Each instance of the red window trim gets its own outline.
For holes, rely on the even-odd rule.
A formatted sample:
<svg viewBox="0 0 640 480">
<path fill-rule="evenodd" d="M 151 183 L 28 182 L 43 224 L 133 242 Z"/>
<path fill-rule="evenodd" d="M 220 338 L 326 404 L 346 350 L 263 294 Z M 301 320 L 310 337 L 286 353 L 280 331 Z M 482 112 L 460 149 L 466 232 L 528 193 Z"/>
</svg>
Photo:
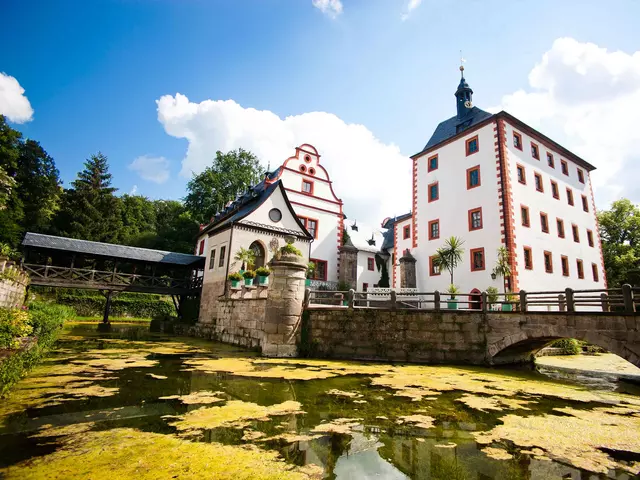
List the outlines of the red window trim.
<svg viewBox="0 0 640 480">
<path fill-rule="evenodd" d="M 316 228 L 314 234 L 314 239 L 318 239 L 319 224 L 319 220 L 314 218 L 302 216 L 298 216 L 298 217 L 301 221 L 306 230 L 307 229 L 309 220 L 317 222 L 316 223 Z"/>
<path fill-rule="evenodd" d="M 430 157 L 428 157 L 427 161 L 428 173 L 434 171 L 438 169 L 439 165 L 439 159 L 437 154 Z M 436 160 L 436 164 L 435 168 L 431 168 L 431 160 L 435 158 Z"/>
<path fill-rule="evenodd" d="M 548 251 L 544 251 L 543 253 L 544 257 L 544 264 L 545 272 L 548 273 L 553 273 L 553 259 L 552 252 Z M 547 264 L 546 259 L 547 261 L 547 255 L 549 259 L 549 269 L 547 269 Z"/>
<path fill-rule="evenodd" d="M 588 244 L 590 247 L 594 247 L 594 242 L 593 231 L 588 229 L 587 230 L 587 236 Z"/>
<path fill-rule="evenodd" d="M 368 257 L 367 260 L 367 270 L 370 271 L 375 271 L 375 258 L 373 257 Z"/>
<path fill-rule="evenodd" d="M 564 160 L 561 159 L 561 170 L 564 175 L 569 176 L 568 163 Z"/>
<path fill-rule="evenodd" d="M 438 271 L 438 273 L 433 273 L 434 271 L 434 260 L 435 256 L 430 256 L 429 259 L 429 276 L 437 276 L 441 275 L 441 271 Z"/>
<path fill-rule="evenodd" d="M 479 144 L 478 135 L 475 135 L 465 141 L 465 146 L 466 156 L 469 156 L 475 154 L 479 152 Z M 476 142 L 477 148 L 475 152 L 471 152 L 469 151 L 469 147 L 470 143 L 475 140 Z"/>
<path fill-rule="evenodd" d="M 547 152 L 547 163 L 549 167 L 555 169 L 555 161 L 553 153 Z M 550 163 L 549 161 L 550 159 Z"/>
<path fill-rule="evenodd" d="M 576 264 L 578 276 L 579 279 L 583 279 L 585 278 L 584 273 L 584 269 L 583 260 L 579 259 L 576 259 Z"/>
<path fill-rule="evenodd" d="M 582 201 L 583 211 L 588 213 L 589 212 L 588 201 L 587 197 L 585 195 L 581 195 Z"/>
<path fill-rule="evenodd" d="M 301 193 L 307 195 L 313 196 L 314 194 L 314 182 L 310 180 L 304 179 L 302 179 L 302 182 Z M 305 183 L 309 184 L 311 187 L 310 191 L 308 192 L 305 191 L 304 188 Z"/>
<path fill-rule="evenodd" d="M 517 133 L 518 132 L 513 131 L 513 142 L 514 148 L 515 148 L 521 151 L 523 150 L 522 143 L 522 138 L 521 134 Z M 518 140 L 519 146 L 516 145 L 515 139 L 517 136 Z"/>
<path fill-rule="evenodd" d="M 204 251 L 205 245 L 205 239 L 202 239 L 200 242 L 198 249 L 198 255 L 202 255 Z"/>
<path fill-rule="evenodd" d="M 574 206 L 574 202 L 573 191 L 568 187 L 566 188 L 567 198 L 568 203 L 570 206 Z"/>
<path fill-rule="evenodd" d="M 470 250 L 470 267 L 472 272 L 485 270 L 486 266 L 485 250 L 484 247 L 479 248 L 471 249 Z M 475 253 L 477 252 L 482 252 L 482 266 L 480 267 L 476 267 L 475 268 L 473 260 L 474 254 Z"/>
<path fill-rule="evenodd" d="M 592 271 L 593 281 L 595 282 L 599 282 L 599 273 L 598 266 L 596 263 L 592 263 Z"/>
<path fill-rule="evenodd" d="M 570 277 L 570 271 L 569 266 L 568 257 L 564 255 L 561 255 L 561 261 L 562 275 L 566 277 Z"/>
<path fill-rule="evenodd" d="M 411 237 L 411 225 L 407 225 L 403 226 L 403 240 L 410 239 Z"/>
<path fill-rule="evenodd" d="M 564 223 L 563 219 L 557 217 L 556 220 L 556 224 L 558 236 L 559 238 L 563 238 L 564 239 L 566 234 L 565 232 Z M 562 226 L 562 233 L 558 228 L 558 224 L 559 222 Z"/>
<path fill-rule="evenodd" d="M 526 270 L 533 270 L 533 258 L 532 251 L 531 247 L 527 246 L 523 246 L 523 256 L 524 266 Z M 526 261 L 526 260 L 526 252 L 530 253 L 529 254 L 530 263 L 528 267 Z"/>
<path fill-rule="evenodd" d="M 482 207 L 479 207 L 468 210 L 468 223 L 469 231 L 473 231 L 480 230 L 483 228 L 483 222 Z M 480 227 L 476 228 L 473 228 L 472 221 L 472 214 L 476 212 L 480 212 Z"/>
<path fill-rule="evenodd" d="M 438 183 L 440 183 L 436 181 L 428 185 L 427 191 L 428 197 L 428 203 L 430 203 L 438 200 L 439 198 L 439 187 Z M 437 189 L 437 194 L 436 198 L 432 199 L 431 196 L 431 187 L 434 186 L 435 184 L 438 188 Z"/>
<path fill-rule="evenodd" d="M 583 170 L 582 170 L 579 168 L 577 168 L 578 176 L 578 181 L 583 184 L 585 184 L 585 179 Z"/>
<path fill-rule="evenodd" d="M 315 278 L 315 273 L 314 275 L 314 279 L 316 280 L 327 281 L 328 269 L 328 262 L 325 260 L 310 258 L 309 261 L 317 264 L 321 263 L 325 265 L 324 272 L 324 277 L 322 278 Z M 317 267 L 316 269 L 316 273 L 318 271 Z"/>
<path fill-rule="evenodd" d="M 552 197 L 559 200 L 560 198 L 558 183 L 552 180 L 550 180 L 551 186 Z M 555 192 L 554 189 L 554 185 L 555 185 Z"/>
<path fill-rule="evenodd" d="M 516 164 L 516 174 L 518 183 L 525 185 L 527 184 L 526 177 L 526 170 L 524 166 L 520 164 Z M 523 173 L 522 178 L 522 180 L 521 181 L 519 177 L 518 179 L 518 169 L 521 168 Z"/>
<path fill-rule="evenodd" d="M 476 166 L 470 168 L 466 170 L 467 180 L 467 190 L 473 189 L 481 186 L 480 165 L 476 165 Z M 471 184 L 470 178 L 471 172 L 477 170 L 478 172 L 478 184 L 473 186 Z"/>
<path fill-rule="evenodd" d="M 544 188 L 542 175 L 540 173 L 536 172 L 534 172 L 534 183 L 536 190 L 537 191 L 543 193 L 544 193 Z M 535 179 L 539 179 L 540 181 L 540 187 L 539 189 L 537 185 L 535 185 Z"/>
<path fill-rule="evenodd" d="M 548 234 L 550 230 L 549 226 L 548 215 L 544 212 L 540 212 L 541 231 L 544 233 Z M 544 230 L 543 221 L 542 223 L 543 216 L 546 220 L 546 223 L 547 227 L 546 231 Z"/>
<path fill-rule="evenodd" d="M 531 154 L 534 159 L 539 160 L 540 160 L 540 149 L 538 144 L 532 141 L 531 142 Z M 533 154 L 533 147 L 535 147 L 536 151 L 536 155 Z"/>
<path fill-rule="evenodd" d="M 530 228 L 530 223 L 531 219 L 530 218 L 530 212 L 529 207 L 526 206 L 521 204 L 521 209 L 520 213 L 521 217 L 521 224 L 523 227 Z M 522 210 L 525 209 L 527 213 L 527 221 L 525 225 L 524 221 L 524 217 L 522 215 Z"/>
<path fill-rule="evenodd" d="M 575 243 L 580 243 L 580 238 L 578 225 L 574 224 L 572 224 L 572 235 Z"/>
<path fill-rule="evenodd" d="M 440 237 L 440 232 L 439 219 L 435 219 L 428 222 L 428 239 L 431 240 L 439 239 Z M 435 223 L 438 223 L 438 236 L 434 237 L 433 235 L 432 237 L 432 230 L 431 226 Z"/>
</svg>

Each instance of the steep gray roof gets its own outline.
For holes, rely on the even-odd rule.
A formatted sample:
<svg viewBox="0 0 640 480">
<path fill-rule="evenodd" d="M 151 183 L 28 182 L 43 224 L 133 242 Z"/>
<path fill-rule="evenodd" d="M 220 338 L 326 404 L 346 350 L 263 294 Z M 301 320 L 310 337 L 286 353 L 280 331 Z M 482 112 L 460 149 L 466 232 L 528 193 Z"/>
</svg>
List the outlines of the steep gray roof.
<svg viewBox="0 0 640 480">
<path fill-rule="evenodd" d="M 474 106 L 461 120 L 456 115 L 440 123 L 429 140 L 422 151 L 424 151 L 452 137 L 465 130 L 470 128 L 492 116 L 493 115 Z"/>
<path fill-rule="evenodd" d="M 98 242 L 27 232 L 22 243 L 23 246 L 66 251 L 85 254 L 156 263 L 188 266 L 200 263 L 204 265 L 205 257 L 179 253 L 121 245 Z"/>
</svg>

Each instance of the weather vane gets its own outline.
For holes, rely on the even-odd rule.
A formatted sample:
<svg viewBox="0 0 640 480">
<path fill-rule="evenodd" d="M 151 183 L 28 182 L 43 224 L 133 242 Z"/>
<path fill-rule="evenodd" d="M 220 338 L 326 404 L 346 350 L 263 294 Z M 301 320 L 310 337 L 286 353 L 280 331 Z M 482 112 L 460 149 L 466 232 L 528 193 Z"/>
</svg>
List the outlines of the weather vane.
<svg viewBox="0 0 640 480">
<path fill-rule="evenodd" d="M 459 68 L 461 72 L 461 76 L 463 77 L 464 67 L 464 65 L 463 65 L 466 61 L 462 55 L 462 50 L 460 50 L 460 66 Z"/>
</svg>

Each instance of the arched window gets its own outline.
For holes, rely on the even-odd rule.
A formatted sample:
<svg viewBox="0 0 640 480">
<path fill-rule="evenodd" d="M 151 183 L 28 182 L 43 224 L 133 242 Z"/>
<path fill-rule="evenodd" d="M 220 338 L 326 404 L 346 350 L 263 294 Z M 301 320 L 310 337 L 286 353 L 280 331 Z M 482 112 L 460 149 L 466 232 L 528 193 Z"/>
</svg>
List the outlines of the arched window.
<svg viewBox="0 0 640 480">
<path fill-rule="evenodd" d="M 252 266 L 254 270 L 260 267 L 264 267 L 266 260 L 265 250 L 260 241 L 255 241 L 250 245 L 249 249 L 253 251 L 255 255 L 255 260 Z"/>
</svg>

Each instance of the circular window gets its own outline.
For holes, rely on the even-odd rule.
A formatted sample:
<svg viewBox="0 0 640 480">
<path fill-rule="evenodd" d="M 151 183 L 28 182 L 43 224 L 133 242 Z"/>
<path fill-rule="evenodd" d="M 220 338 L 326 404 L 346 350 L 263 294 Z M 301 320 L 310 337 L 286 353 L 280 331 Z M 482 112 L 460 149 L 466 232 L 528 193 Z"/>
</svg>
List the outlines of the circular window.
<svg viewBox="0 0 640 480">
<path fill-rule="evenodd" d="M 299 170 L 302 172 L 306 172 L 307 169 L 305 165 L 300 165 Z"/>
<path fill-rule="evenodd" d="M 312 167 L 310 167 L 309 170 L 309 174 L 311 175 L 315 175 L 315 173 L 316 173 L 314 168 Z"/>
<path fill-rule="evenodd" d="M 305 155 L 304 160 L 309 163 L 310 161 L 311 163 L 311 157 L 309 155 Z"/>
<path fill-rule="evenodd" d="M 280 221 L 282 218 L 282 214 L 280 210 L 276 208 L 274 208 L 269 211 L 269 216 L 270 220 L 276 223 Z"/>
</svg>

